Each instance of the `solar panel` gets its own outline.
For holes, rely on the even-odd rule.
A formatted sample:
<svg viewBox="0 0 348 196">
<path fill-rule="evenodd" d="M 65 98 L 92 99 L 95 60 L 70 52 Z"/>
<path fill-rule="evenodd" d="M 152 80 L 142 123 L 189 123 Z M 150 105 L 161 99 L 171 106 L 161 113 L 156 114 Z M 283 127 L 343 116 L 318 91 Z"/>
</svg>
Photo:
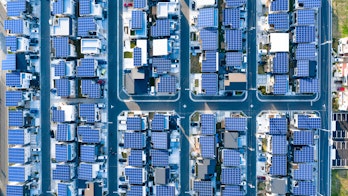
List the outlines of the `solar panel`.
<svg viewBox="0 0 348 196">
<path fill-rule="evenodd" d="M 153 148 L 158 149 L 168 149 L 169 147 L 169 136 L 167 132 L 152 132 L 151 139 L 151 143 L 152 141 Z"/>
<path fill-rule="evenodd" d="M 206 51 L 204 54 L 202 64 L 202 72 L 216 72 L 217 70 L 217 52 L 215 51 Z"/>
<path fill-rule="evenodd" d="M 4 24 L 4 28 L 5 30 L 9 30 L 9 34 L 23 34 L 23 23 L 24 23 L 22 19 L 17 19 L 19 20 L 5 20 Z"/>
<path fill-rule="evenodd" d="M 218 81 L 217 74 L 204 74 L 203 72 L 202 77 L 202 92 L 206 95 L 212 96 L 217 94 L 218 92 Z"/>
<path fill-rule="evenodd" d="M 296 195 L 316 195 L 316 186 L 314 182 L 308 181 L 299 181 L 293 189 L 293 194 Z"/>
<path fill-rule="evenodd" d="M 313 145 L 314 143 L 314 132 L 309 130 L 307 131 L 294 131 L 293 134 L 293 144 L 296 145 Z"/>
<path fill-rule="evenodd" d="M 241 51 L 242 49 L 242 31 L 240 30 L 234 30 L 226 29 L 225 32 L 225 36 L 226 50 L 231 51 L 231 50 L 236 51 Z"/>
<path fill-rule="evenodd" d="M 204 158 L 212 159 L 215 158 L 215 137 L 213 136 L 201 136 L 199 139 L 201 151 L 201 156 Z"/>
<path fill-rule="evenodd" d="M 311 117 L 304 115 L 298 115 L 298 120 L 297 118 L 298 123 L 297 127 L 300 129 L 320 129 L 321 127 L 321 118 L 317 117 Z"/>
<path fill-rule="evenodd" d="M 286 94 L 288 91 L 288 75 L 275 75 L 274 78 L 274 84 L 273 88 L 274 88 L 273 92 L 275 95 Z"/>
<path fill-rule="evenodd" d="M 70 181 L 72 177 L 70 174 L 71 174 L 71 169 L 69 165 L 56 165 L 56 169 L 53 170 L 53 180 L 59 180 L 66 181 Z"/>
<path fill-rule="evenodd" d="M 78 36 L 82 37 L 86 37 L 90 36 L 90 32 L 96 32 L 97 30 L 97 25 L 95 19 L 92 17 L 78 17 L 78 29 L 77 27 L 78 33 L 77 31 Z"/>
<path fill-rule="evenodd" d="M 296 58 L 296 60 L 315 60 L 316 54 L 316 48 L 315 44 L 298 44 L 295 54 Z"/>
<path fill-rule="evenodd" d="M 6 91 L 6 104 L 4 105 L 9 106 L 18 106 L 21 101 L 22 103 L 23 92 L 21 91 Z"/>
<path fill-rule="evenodd" d="M 55 122 L 64 122 L 65 120 L 65 111 L 63 110 L 53 110 L 52 113 L 52 121 Z"/>
<path fill-rule="evenodd" d="M 200 117 L 202 133 L 204 135 L 214 135 L 216 132 L 216 116 L 213 114 L 201 114 Z"/>
<path fill-rule="evenodd" d="M 9 195 L 14 196 L 23 196 L 24 194 L 24 185 L 7 185 L 6 188 L 6 195 L 11 196 Z"/>
<path fill-rule="evenodd" d="M 127 132 L 125 133 L 124 134 L 124 148 L 141 149 L 143 149 L 145 146 L 145 135 L 143 133 L 135 132 Z"/>
<path fill-rule="evenodd" d="M 136 8 L 143 8 L 147 5 L 147 1 L 145 0 L 134 0 L 133 4 L 134 2 L 133 7 Z"/>
<path fill-rule="evenodd" d="M 233 66 L 237 68 L 241 67 L 242 63 L 242 52 L 228 52 L 224 53 L 226 54 L 226 66 Z"/>
<path fill-rule="evenodd" d="M 70 50 L 69 49 L 69 38 L 67 37 L 53 37 L 53 46 L 55 53 L 54 53 L 56 58 L 67 58 L 69 55 Z"/>
<path fill-rule="evenodd" d="M 154 117 L 151 122 L 151 130 L 156 131 L 163 131 L 165 128 L 165 116 L 162 114 L 155 114 Z"/>
<path fill-rule="evenodd" d="M 142 28 L 144 25 L 144 12 L 139 10 L 134 10 L 132 11 L 132 15 L 131 28 L 134 29 L 142 29 Z"/>
<path fill-rule="evenodd" d="M 18 48 L 17 47 L 17 37 L 13 36 L 6 36 L 5 38 L 5 42 L 6 46 L 8 49 L 9 50 L 13 52 L 16 52 Z"/>
<path fill-rule="evenodd" d="M 199 10 L 198 19 L 198 27 L 204 28 L 209 27 L 217 27 L 217 19 L 218 9 L 213 7 L 208 7 L 210 8 L 202 8 Z"/>
<path fill-rule="evenodd" d="M 213 189 L 212 182 L 210 181 L 194 181 L 193 190 L 201 196 L 213 196 Z"/>
<path fill-rule="evenodd" d="M 285 155 L 273 155 L 272 158 L 272 164 L 270 168 L 270 174 L 276 176 L 286 176 L 287 174 L 287 156 Z"/>
<path fill-rule="evenodd" d="M 129 184 L 132 184 L 139 185 L 143 184 L 143 168 L 125 168 L 125 174 L 128 178 Z"/>
<path fill-rule="evenodd" d="M 217 50 L 218 48 L 218 31 L 215 29 L 202 29 L 199 34 L 200 34 L 200 38 L 202 42 L 202 50 Z"/>
<path fill-rule="evenodd" d="M 295 43 L 310 43 L 315 42 L 315 37 L 316 33 L 315 26 L 296 26 L 295 29 Z"/>
<path fill-rule="evenodd" d="M 82 141 L 84 143 L 99 143 L 100 141 L 100 131 L 97 129 L 92 129 L 92 127 L 88 126 L 79 126 L 77 129 L 77 133 L 79 137 Z"/>
<path fill-rule="evenodd" d="M 61 61 L 56 65 L 54 65 L 55 72 L 55 76 L 59 76 L 62 77 L 66 76 L 66 63 L 65 61 Z"/>
<path fill-rule="evenodd" d="M 68 124 L 58 124 L 57 127 L 57 133 L 56 140 L 59 141 L 69 141 L 73 138 L 69 138 L 70 133 L 69 135 L 68 132 Z"/>
<path fill-rule="evenodd" d="M 162 58 L 153 58 L 152 60 L 152 64 L 156 71 L 156 72 L 160 74 L 170 72 L 171 68 L 171 60 Z"/>
<path fill-rule="evenodd" d="M 127 130 L 131 130 L 138 131 L 142 130 L 142 119 L 139 117 L 127 117 L 126 126 L 127 124 Z"/>
<path fill-rule="evenodd" d="M 289 0 L 273 0 L 271 3 L 271 8 L 270 6 L 271 11 L 288 11 L 289 9 Z"/>
<path fill-rule="evenodd" d="M 230 184 L 239 185 L 241 182 L 241 172 L 240 168 L 222 168 L 221 175 L 221 183 L 224 184 Z"/>
<path fill-rule="evenodd" d="M 82 94 L 87 97 L 90 98 L 100 98 L 101 96 L 101 89 L 99 84 L 94 82 L 93 80 L 81 80 L 82 86 Z"/>
<path fill-rule="evenodd" d="M 278 74 L 288 73 L 289 67 L 289 54 L 284 52 L 278 52 L 280 53 L 276 53 L 274 58 L 273 59 L 273 73 Z"/>
<path fill-rule="evenodd" d="M 17 87 L 21 87 L 20 73 L 12 72 L 10 73 L 6 73 L 6 86 Z"/>
<path fill-rule="evenodd" d="M 9 126 L 15 126 L 20 127 L 24 126 L 24 122 L 23 111 L 19 110 L 9 110 L 9 115 L 8 113 L 9 117 Z"/>
<path fill-rule="evenodd" d="M 151 26 L 151 36 L 154 37 L 159 37 L 170 36 L 170 23 L 169 19 L 157 19 L 154 26 Z"/>
<path fill-rule="evenodd" d="M 275 155 L 280 155 L 287 154 L 288 151 L 287 146 L 287 139 L 286 135 L 273 135 L 272 138 L 272 154 Z"/>
<path fill-rule="evenodd" d="M 95 162 L 96 158 L 96 146 L 94 145 L 81 145 L 80 148 L 80 158 L 82 162 Z"/>
<path fill-rule="evenodd" d="M 2 70 L 12 70 L 10 71 L 16 70 L 16 54 L 7 54 L 6 57 L 6 59 L 2 60 Z"/>
<path fill-rule="evenodd" d="M 57 91 L 57 96 L 64 97 L 68 97 L 70 94 L 70 81 L 67 79 L 55 79 L 55 83 Z"/>
<path fill-rule="evenodd" d="M 21 129 L 15 130 L 12 129 L 8 130 L 8 144 L 11 145 L 24 145 L 25 143 L 25 134 L 23 129 Z"/>
<path fill-rule="evenodd" d="M 142 49 L 137 47 L 135 48 L 134 48 L 133 52 L 134 66 L 138 67 L 141 66 L 142 66 Z"/>
<path fill-rule="evenodd" d="M 242 117 L 226 117 L 225 120 L 225 129 L 228 131 L 245 131 L 247 128 L 247 119 Z"/>
<path fill-rule="evenodd" d="M 243 5 L 246 4 L 246 0 L 225 0 L 226 4 L 226 7 L 238 7 Z"/>
<path fill-rule="evenodd" d="M 151 148 L 150 153 L 151 158 L 152 166 L 157 167 L 165 167 L 169 165 L 169 154 L 167 150 L 162 150 L 152 149 Z"/>
<path fill-rule="evenodd" d="M 95 121 L 95 117 L 96 113 L 95 108 L 95 104 L 80 104 L 79 107 L 79 114 L 80 118 L 84 120 L 85 122 L 90 123 L 94 123 Z"/>
<path fill-rule="evenodd" d="M 143 151 L 141 150 L 134 150 L 132 149 L 129 156 L 128 157 L 128 162 L 130 166 L 138 167 L 142 167 L 144 165 L 143 160 Z"/>
<path fill-rule="evenodd" d="M 78 179 L 82 180 L 86 180 L 89 181 L 93 180 L 92 171 L 93 173 L 93 165 L 90 164 L 80 163 L 78 170 Z"/>
<path fill-rule="evenodd" d="M 307 8 L 320 8 L 321 6 L 321 0 L 298 0 L 298 4 L 302 4 L 302 7 Z"/>
<path fill-rule="evenodd" d="M 68 156 L 69 156 L 68 153 L 69 153 L 68 149 L 68 145 L 66 144 L 57 144 L 55 145 L 55 149 L 56 161 L 59 162 L 65 162 L 69 161 Z"/>
<path fill-rule="evenodd" d="M 28 179 L 27 178 L 25 170 L 25 167 L 23 166 L 9 166 L 8 169 L 8 181 L 11 182 L 24 182 Z"/>
<path fill-rule="evenodd" d="M 228 167 L 233 166 L 231 167 L 236 167 L 240 166 L 241 159 L 240 156 L 240 152 L 236 150 L 224 149 L 223 150 L 223 166 L 227 166 Z"/>
<path fill-rule="evenodd" d="M 226 26 L 230 26 L 230 28 L 235 29 L 239 29 L 240 27 L 240 20 L 241 22 L 240 15 L 240 10 L 237 8 L 232 8 L 230 9 L 224 9 L 223 14 L 223 25 Z"/>
<path fill-rule="evenodd" d="M 315 25 L 316 22 L 315 17 L 315 10 L 314 10 L 301 9 L 297 10 L 297 24 L 300 25 Z"/>
<path fill-rule="evenodd" d="M 64 13 L 64 1 L 62 0 L 56 0 L 58 1 L 54 1 L 53 4 L 53 15 L 62 14 Z"/>
<path fill-rule="evenodd" d="M 285 31 L 289 29 L 289 15 L 286 13 L 277 13 L 273 14 L 269 14 L 268 17 L 268 22 L 270 26 L 274 28 L 274 30 L 276 30 Z"/>
<path fill-rule="evenodd" d="M 17 17 L 21 16 L 22 13 L 26 11 L 26 0 L 19 0 L 15 1 L 8 1 L 7 4 L 7 16 L 10 17 Z"/>
<path fill-rule="evenodd" d="M 240 186 L 232 185 L 226 185 L 224 189 L 222 191 L 222 196 L 243 196 L 245 195 L 243 191 L 241 190 Z"/>
<path fill-rule="evenodd" d="M 303 79 L 299 79 L 299 93 L 318 93 L 319 91 L 319 83 L 318 79 L 306 78 L 301 78 Z"/>
<path fill-rule="evenodd" d="M 174 196 L 175 194 L 175 188 L 176 187 L 172 186 L 157 185 L 156 188 L 156 195 Z"/>
<path fill-rule="evenodd" d="M 308 77 L 309 75 L 309 60 L 298 60 L 297 63 L 297 76 L 300 77 Z"/>
<path fill-rule="evenodd" d="M 91 14 L 91 0 L 80 0 L 79 3 L 79 10 L 80 16 L 83 15 L 87 15 Z"/>
<path fill-rule="evenodd" d="M 158 84 L 158 92 L 169 93 L 175 93 L 176 91 L 176 78 L 175 76 L 171 76 L 165 75 L 167 76 L 161 76 L 159 77 L 160 81 Z"/>
<path fill-rule="evenodd" d="M 14 164 L 18 163 L 19 164 L 23 164 L 27 162 L 25 155 L 25 149 L 23 148 L 8 148 L 8 161 L 10 164 Z"/>
<path fill-rule="evenodd" d="M 282 135 L 287 133 L 287 119 L 285 118 L 271 118 L 269 119 L 270 127 L 270 134 L 273 135 L 278 134 L 282 134 Z"/>
<path fill-rule="evenodd" d="M 309 164 L 298 164 L 298 169 L 294 169 L 294 173 L 293 174 L 294 180 L 312 180 L 314 176 L 313 175 L 313 165 Z"/>
<path fill-rule="evenodd" d="M 141 186 L 135 186 L 131 185 L 130 188 L 131 189 L 127 191 L 127 196 L 137 196 L 144 195 L 144 191 L 143 191 L 144 189 L 143 188 L 145 187 Z"/>
<path fill-rule="evenodd" d="M 295 147 L 294 150 L 294 162 L 296 163 L 313 162 L 314 162 L 314 147 L 306 146 L 302 146 L 304 147 Z"/>
<path fill-rule="evenodd" d="M 58 196 L 68 196 L 68 192 L 69 186 L 68 184 L 58 183 Z"/>
</svg>

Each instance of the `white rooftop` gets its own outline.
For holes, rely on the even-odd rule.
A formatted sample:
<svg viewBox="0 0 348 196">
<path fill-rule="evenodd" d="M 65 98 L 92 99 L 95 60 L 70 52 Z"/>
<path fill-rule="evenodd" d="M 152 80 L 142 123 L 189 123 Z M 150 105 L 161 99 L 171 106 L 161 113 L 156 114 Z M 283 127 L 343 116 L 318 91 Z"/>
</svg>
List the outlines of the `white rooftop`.
<svg viewBox="0 0 348 196">
<path fill-rule="evenodd" d="M 161 56 L 168 55 L 168 39 L 154 39 L 153 42 L 153 56 Z"/>
<path fill-rule="evenodd" d="M 147 53 L 148 55 L 147 50 L 147 39 L 137 39 L 136 41 L 136 45 L 139 49 L 140 47 L 142 52 L 142 56 L 141 63 L 142 65 L 147 64 L 147 57 L 148 59 Z"/>
<path fill-rule="evenodd" d="M 57 35 L 65 36 L 69 36 L 70 34 L 70 19 L 68 18 L 58 18 L 54 20 L 52 27 L 52 32 L 51 32 L 53 36 L 59 36 Z"/>
<path fill-rule="evenodd" d="M 197 0 L 195 1 L 196 3 L 196 7 L 199 8 L 205 7 L 208 6 L 214 6 L 215 4 L 215 0 Z"/>
<path fill-rule="evenodd" d="M 168 18 L 168 14 L 172 14 L 176 13 L 177 9 L 177 3 L 171 2 L 159 2 L 157 5 L 157 18 Z"/>
<path fill-rule="evenodd" d="M 271 49 L 270 52 L 289 52 L 289 34 L 287 33 L 271 33 L 270 36 Z"/>
<path fill-rule="evenodd" d="M 101 46 L 101 41 L 98 39 L 81 39 L 81 53 L 84 54 L 100 54 Z"/>
</svg>

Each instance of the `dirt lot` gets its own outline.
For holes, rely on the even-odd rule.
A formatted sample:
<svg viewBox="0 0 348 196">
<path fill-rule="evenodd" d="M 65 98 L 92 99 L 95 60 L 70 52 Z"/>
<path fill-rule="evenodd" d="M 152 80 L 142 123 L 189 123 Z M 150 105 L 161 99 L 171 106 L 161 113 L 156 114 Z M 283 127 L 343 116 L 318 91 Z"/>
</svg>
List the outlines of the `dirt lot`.
<svg viewBox="0 0 348 196">
<path fill-rule="evenodd" d="M 348 37 L 348 1 L 346 0 L 332 0 L 333 6 L 332 26 L 333 40 L 334 41 L 333 46 L 334 49 L 337 50 L 338 39 L 344 37 Z"/>
<path fill-rule="evenodd" d="M 348 170 L 332 170 L 332 188 L 331 186 L 332 191 L 331 195 L 333 196 L 337 196 L 348 195 Z"/>
</svg>

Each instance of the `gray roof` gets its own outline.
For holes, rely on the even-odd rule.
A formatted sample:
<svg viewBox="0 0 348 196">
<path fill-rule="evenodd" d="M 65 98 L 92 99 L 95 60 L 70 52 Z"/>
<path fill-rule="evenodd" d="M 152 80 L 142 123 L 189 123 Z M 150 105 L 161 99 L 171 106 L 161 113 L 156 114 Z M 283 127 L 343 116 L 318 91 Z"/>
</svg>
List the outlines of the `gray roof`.
<svg viewBox="0 0 348 196">
<path fill-rule="evenodd" d="M 271 182 L 271 192 L 274 194 L 286 194 L 288 192 L 287 189 L 287 179 L 283 178 L 285 179 L 272 179 Z"/>
<path fill-rule="evenodd" d="M 227 148 L 238 148 L 238 132 L 224 132 L 224 147 Z"/>
<path fill-rule="evenodd" d="M 169 179 L 169 168 L 155 168 L 155 184 L 167 184 Z"/>
<path fill-rule="evenodd" d="M 215 172 L 216 163 L 215 159 L 204 159 L 203 162 L 203 164 L 198 164 L 197 167 L 197 178 L 202 179 L 209 179 Z"/>
</svg>

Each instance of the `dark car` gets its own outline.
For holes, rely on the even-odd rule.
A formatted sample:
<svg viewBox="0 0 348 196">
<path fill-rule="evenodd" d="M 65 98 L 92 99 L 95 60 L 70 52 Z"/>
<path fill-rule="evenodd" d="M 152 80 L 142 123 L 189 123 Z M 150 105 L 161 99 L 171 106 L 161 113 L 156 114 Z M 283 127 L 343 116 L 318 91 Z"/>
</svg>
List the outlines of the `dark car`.
<svg viewBox="0 0 348 196">
<path fill-rule="evenodd" d="M 191 126 L 198 126 L 198 123 L 193 123 L 192 121 Z"/>
<path fill-rule="evenodd" d="M 53 138 L 54 138 L 54 131 L 52 130 L 50 130 L 50 137 Z"/>
<path fill-rule="evenodd" d="M 120 187 L 118 188 L 124 189 L 128 189 L 128 186 L 126 184 L 122 184 L 118 186 Z"/>
<path fill-rule="evenodd" d="M 119 159 L 119 162 L 123 163 L 121 162 L 127 162 L 127 160 L 125 159 Z"/>
</svg>

